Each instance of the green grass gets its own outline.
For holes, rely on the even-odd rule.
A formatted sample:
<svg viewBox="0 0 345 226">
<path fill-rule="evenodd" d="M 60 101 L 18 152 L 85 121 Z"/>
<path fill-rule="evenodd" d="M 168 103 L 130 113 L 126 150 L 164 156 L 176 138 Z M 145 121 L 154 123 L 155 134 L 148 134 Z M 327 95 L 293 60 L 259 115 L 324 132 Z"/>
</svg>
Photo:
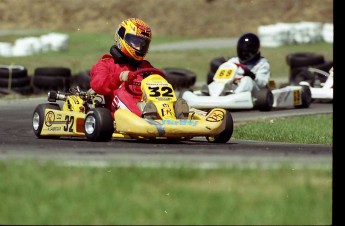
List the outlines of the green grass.
<svg viewBox="0 0 345 226">
<path fill-rule="evenodd" d="M 42 163 L 27 161 L 22 163 L 1 161 L 0 166 L 0 224 L 88 224 L 132 224 L 181 224 L 185 225 L 204 224 L 247 225 L 254 224 L 265 225 L 274 224 L 281 225 L 285 224 L 290 225 L 330 225 L 332 217 L 332 173 L 330 168 L 316 169 L 301 168 L 296 170 L 288 164 L 276 169 L 267 170 L 263 168 L 249 169 L 238 168 L 222 169 L 161 168 L 157 169 L 135 167 L 125 168 L 109 166 L 104 168 L 86 167 L 75 167 L 57 164 L 52 162 Z"/>
<path fill-rule="evenodd" d="M 238 125 L 234 127 L 234 132 L 232 138 L 235 138 L 249 140 L 255 140 L 273 142 L 301 143 L 308 144 L 322 144 L 333 145 L 333 114 L 322 114 L 320 115 L 295 116 L 293 117 L 281 118 L 247 123 L 242 125 Z"/>
</svg>

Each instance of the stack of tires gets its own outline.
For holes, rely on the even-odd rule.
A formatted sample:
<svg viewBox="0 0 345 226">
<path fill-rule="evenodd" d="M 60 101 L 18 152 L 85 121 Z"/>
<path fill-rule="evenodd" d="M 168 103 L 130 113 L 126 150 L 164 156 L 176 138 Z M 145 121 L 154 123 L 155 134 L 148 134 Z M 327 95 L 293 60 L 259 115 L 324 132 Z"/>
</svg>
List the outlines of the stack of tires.
<svg viewBox="0 0 345 226">
<path fill-rule="evenodd" d="M 190 87 L 194 86 L 194 85 L 196 81 L 196 77 L 197 77 L 195 73 L 187 69 L 181 68 L 169 67 L 165 67 L 167 68 L 163 68 L 162 70 L 166 76 L 167 81 L 172 85 L 175 90 L 189 89 Z"/>
<path fill-rule="evenodd" d="M 28 74 L 27 68 L 23 66 L 17 65 L 0 65 L 0 93 L 7 94 L 16 94 L 16 93 L 24 95 L 28 95 L 32 93 L 33 91 L 31 84 L 31 78 Z"/>
<path fill-rule="evenodd" d="M 69 68 L 61 67 L 39 67 L 34 70 L 32 81 L 33 88 L 35 93 L 39 93 L 48 91 L 53 90 L 57 90 L 66 92 L 69 90 L 70 86 L 71 75 L 71 71 Z"/>
<path fill-rule="evenodd" d="M 210 84 L 213 80 L 214 75 L 221 64 L 227 61 L 227 59 L 225 57 L 221 56 L 222 57 L 217 57 L 211 60 L 210 62 L 210 66 L 209 70 L 207 74 L 207 84 Z"/>
<path fill-rule="evenodd" d="M 86 91 L 90 89 L 90 81 L 91 79 L 90 74 L 90 70 L 84 70 L 86 71 L 81 71 L 78 73 L 73 75 L 71 79 L 71 87 L 74 87 L 79 86 L 80 89 L 84 91 Z"/>
<path fill-rule="evenodd" d="M 317 69 L 328 73 L 330 69 L 331 69 L 333 65 L 333 61 L 329 61 L 325 60 L 324 56 L 322 55 L 309 52 L 299 52 L 295 53 L 291 53 L 286 56 L 286 61 L 290 68 L 289 77 L 289 83 L 294 85 L 298 85 L 302 81 L 306 81 L 312 86 L 314 86 L 316 81 L 323 83 L 328 79 L 324 76 L 318 73 L 314 73 L 310 68 Z"/>
</svg>

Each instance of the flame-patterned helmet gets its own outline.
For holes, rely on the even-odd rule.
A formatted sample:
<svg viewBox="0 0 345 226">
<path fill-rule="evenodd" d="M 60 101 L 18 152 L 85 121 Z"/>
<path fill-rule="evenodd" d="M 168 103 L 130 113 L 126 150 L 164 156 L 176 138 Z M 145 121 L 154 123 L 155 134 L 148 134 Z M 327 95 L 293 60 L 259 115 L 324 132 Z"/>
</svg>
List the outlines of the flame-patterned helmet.
<svg viewBox="0 0 345 226">
<path fill-rule="evenodd" d="M 121 22 L 118 28 L 115 33 L 114 40 L 115 38 L 115 44 L 122 53 L 131 58 L 139 61 L 143 60 L 146 55 L 148 51 L 152 35 L 150 27 L 146 23 L 139 19 L 135 18 L 131 18 Z"/>
</svg>

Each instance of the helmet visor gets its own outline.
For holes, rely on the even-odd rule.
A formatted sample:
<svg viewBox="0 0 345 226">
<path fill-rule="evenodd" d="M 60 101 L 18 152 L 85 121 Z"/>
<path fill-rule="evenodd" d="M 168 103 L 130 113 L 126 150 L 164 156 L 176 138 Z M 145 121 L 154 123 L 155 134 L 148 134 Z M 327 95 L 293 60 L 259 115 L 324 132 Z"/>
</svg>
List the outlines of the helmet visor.
<svg viewBox="0 0 345 226">
<path fill-rule="evenodd" d="M 257 53 L 243 48 L 238 48 L 238 57 L 243 61 L 249 61 L 255 57 Z"/>
<path fill-rule="evenodd" d="M 129 33 L 125 35 L 125 39 L 126 43 L 136 50 L 137 51 L 142 54 L 146 54 L 148 50 L 150 42 L 150 39 L 146 39 L 148 38 L 137 36 Z"/>
</svg>

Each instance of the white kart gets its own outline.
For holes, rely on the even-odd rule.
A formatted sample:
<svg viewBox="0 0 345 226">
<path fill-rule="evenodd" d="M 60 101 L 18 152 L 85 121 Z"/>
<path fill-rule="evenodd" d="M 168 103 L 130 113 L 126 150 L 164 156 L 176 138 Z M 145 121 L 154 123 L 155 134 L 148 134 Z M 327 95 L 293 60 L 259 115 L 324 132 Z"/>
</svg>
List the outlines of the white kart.
<svg viewBox="0 0 345 226">
<path fill-rule="evenodd" d="M 312 101 L 310 87 L 306 85 L 300 85 L 288 86 L 280 88 L 275 88 L 276 86 L 274 81 L 270 81 L 269 87 L 255 91 L 250 92 L 234 93 L 236 87 L 235 82 L 243 77 L 243 69 L 232 63 L 227 67 L 218 68 L 218 69 L 214 75 L 213 80 L 210 84 L 202 86 L 201 90 L 182 90 L 179 96 L 185 99 L 190 107 L 201 109 L 210 109 L 216 107 L 227 109 L 257 109 L 263 111 L 269 111 L 273 108 L 289 108 L 293 107 L 298 108 L 308 108 Z"/>
<path fill-rule="evenodd" d="M 307 81 L 302 81 L 298 83 L 301 85 L 306 85 L 310 87 L 312 99 L 315 100 L 333 100 L 333 82 L 334 84 L 333 66 L 328 73 L 324 71 L 314 68 L 307 68 L 310 72 L 314 73 L 314 77 L 311 84 Z M 321 75 L 325 77 L 320 80 L 326 80 L 323 82 L 318 79 Z"/>
</svg>

